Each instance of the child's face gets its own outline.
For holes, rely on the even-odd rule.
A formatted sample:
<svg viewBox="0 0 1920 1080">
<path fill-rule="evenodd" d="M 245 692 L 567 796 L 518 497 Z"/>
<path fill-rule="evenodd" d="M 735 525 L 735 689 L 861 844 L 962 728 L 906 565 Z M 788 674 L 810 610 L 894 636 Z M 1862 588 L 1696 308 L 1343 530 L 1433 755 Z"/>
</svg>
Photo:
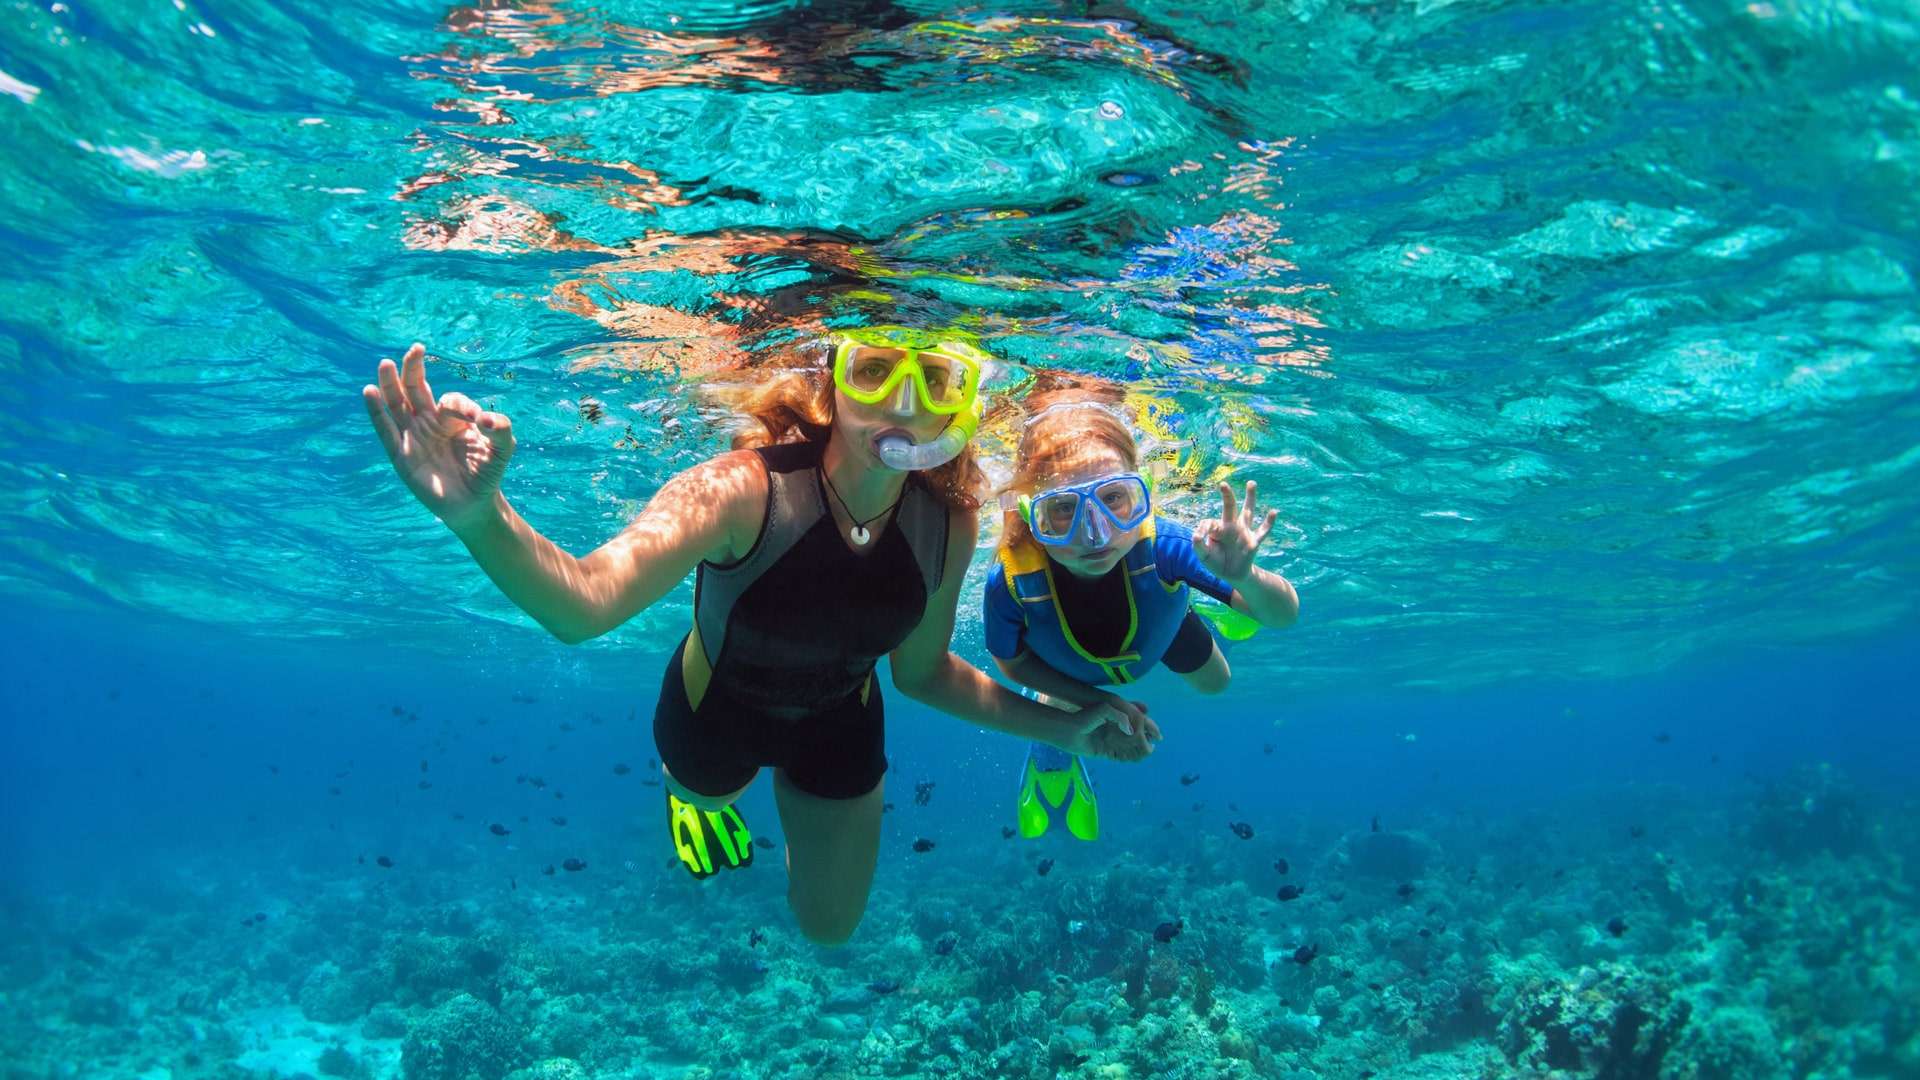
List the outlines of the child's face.
<svg viewBox="0 0 1920 1080">
<path fill-rule="evenodd" d="M 1116 530 L 1105 516 L 1091 507 L 1083 508 L 1079 528 L 1067 545 L 1040 545 L 1054 563 L 1077 576 L 1090 578 L 1104 575 L 1125 558 L 1140 537 L 1143 525 L 1124 531 Z M 1097 439 L 1085 439 L 1059 455 L 1051 472 L 1040 477 L 1034 494 L 1059 486 L 1082 483 L 1130 471 L 1127 462 L 1116 449 Z"/>
</svg>

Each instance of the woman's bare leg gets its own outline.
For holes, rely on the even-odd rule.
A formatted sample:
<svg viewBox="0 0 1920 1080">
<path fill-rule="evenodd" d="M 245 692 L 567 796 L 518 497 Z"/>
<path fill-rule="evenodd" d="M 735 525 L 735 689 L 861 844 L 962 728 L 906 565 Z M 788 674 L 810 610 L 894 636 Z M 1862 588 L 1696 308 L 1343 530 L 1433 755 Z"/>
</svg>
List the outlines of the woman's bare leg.
<svg viewBox="0 0 1920 1080">
<path fill-rule="evenodd" d="M 827 799 L 795 789 L 783 770 L 775 770 L 774 794 L 788 845 L 789 903 L 803 934 L 816 944 L 839 945 L 849 940 L 864 914 L 876 866 L 881 828 L 884 780 L 866 794 L 847 799 Z"/>
</svg>

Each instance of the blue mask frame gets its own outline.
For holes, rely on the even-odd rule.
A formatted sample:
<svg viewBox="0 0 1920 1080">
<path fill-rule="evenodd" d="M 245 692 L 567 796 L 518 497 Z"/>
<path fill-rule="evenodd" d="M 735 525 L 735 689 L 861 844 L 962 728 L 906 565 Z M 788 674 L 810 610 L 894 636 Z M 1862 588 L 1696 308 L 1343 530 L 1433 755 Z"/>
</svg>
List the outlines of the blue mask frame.
<svg viewBox="0 0 1920 1080">
<path fill-rule="evenodd" d="M 1122 473 L 1101 477 L 1082 483 L 1051 488 L 1031 496 L 1022 496 L 1019 501 L 1020 511 L 1030 533 L 1037 542 L 1050 546 L 1066 546 L 1074 543 L 1084 530 L 1096 524 L 1089 520 L 1088 505 L 1096 507 L 1115 532 L 1126 532 L 1138 527 L 1151 517 L 1152 510 L 1151 487 L 1139 473 Z M 1066 495 L 1074 495 L 1075 503 L 1070 523 L 1064 536 L 1055 537 L 1044 535 L 1033 526 L 1034 507 L 1049 499 Z M 1121 481 L 1129 481 L 1137 486 L 1135 513 L 1123 519 L 1097 494 L 1099 489 Z M 1100 537 L 1092 537 L 1096 543 L 1102 542 Z"/>
</svg>

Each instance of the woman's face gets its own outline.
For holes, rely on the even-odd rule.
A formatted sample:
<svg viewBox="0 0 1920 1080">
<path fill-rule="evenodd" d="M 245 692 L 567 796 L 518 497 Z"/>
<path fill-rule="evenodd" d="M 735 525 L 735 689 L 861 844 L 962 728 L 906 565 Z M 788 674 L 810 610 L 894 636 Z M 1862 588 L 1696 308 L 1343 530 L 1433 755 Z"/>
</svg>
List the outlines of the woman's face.
<svg viewBox="0 0 1920 1080">
<path fill-rule="evenodd" d="M 1056 564 L 1077 576 L 1090 578 L 1104 575 L 1125 558 L 1140 537 L 1143 525 L 1124 531 L 1116 530 L 1110 521 L 1094 507 L 1083 507 L 1079 527 L 1066 545 L 1039 545 Z M 1089 438 L 1076 441 L 1057 457 L 1050 472 L 1037 478 L 1037 487 L 1029 495 L 1064 485 L 1077 484 L 1131 471 L 1127 461 L 1117 449 L 1100 440 Z M 1065 527 L 1065 521 L 1056 523 L 1057 527 Z"/>
<path fill-rule="evenodd" d="M 869 405 L 855 401 L 835 387 L 833 427 L 841 434 L 849 451 L 870 468 L 887 469 L 877 453 L 880 437 L 891 434 L 904 434 L 917 444 L 937 439 L 954 416 L 929 413 L 919 399 L 909 378 L 901 387 L 907 394 L 895 393 L 883 401 Z"/>
</svg>

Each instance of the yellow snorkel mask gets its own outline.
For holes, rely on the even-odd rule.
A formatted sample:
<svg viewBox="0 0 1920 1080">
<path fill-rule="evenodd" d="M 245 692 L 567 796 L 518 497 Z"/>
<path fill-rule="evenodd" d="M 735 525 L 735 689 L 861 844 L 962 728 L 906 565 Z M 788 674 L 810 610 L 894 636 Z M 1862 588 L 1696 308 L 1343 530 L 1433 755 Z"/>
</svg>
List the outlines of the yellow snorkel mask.
<svg viewBox="0 0 1920 1080">
<path fill-rule="evenodd" d="M 979 389 L 988 356 L 984 352 L 964 342 L 901 326 L 878 326 L 838 332 L 832 335 L 834 384 L 847 398 L 871 406 L 893 398 L 896 411 L 911 412 L 915 398 L 928 413 L 953 417 L 941 434 L 930 442 L 917 444 L 902 435 L 883 437 L 876 450 L 886 466 L 903 471 L 929 470 L 956 458 L 977 430 L 983 409 Z"/>
</svg>

